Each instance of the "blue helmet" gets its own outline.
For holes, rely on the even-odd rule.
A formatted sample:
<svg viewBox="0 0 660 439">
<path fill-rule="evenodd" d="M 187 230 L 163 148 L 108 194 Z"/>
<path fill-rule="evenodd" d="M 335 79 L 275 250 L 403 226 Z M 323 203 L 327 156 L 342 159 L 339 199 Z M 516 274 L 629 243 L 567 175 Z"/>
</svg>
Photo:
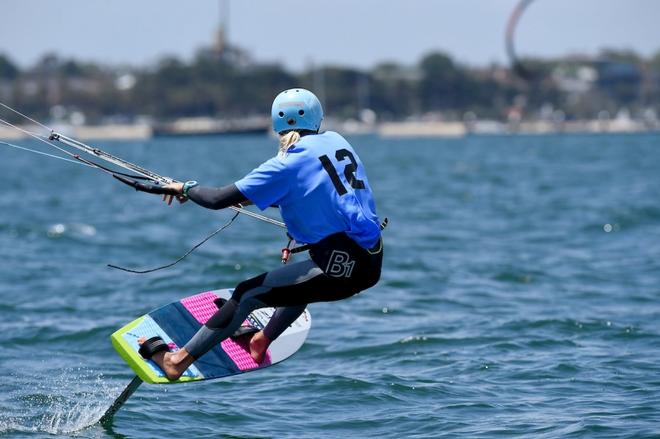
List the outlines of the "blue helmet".
<svg viewBox="0 0 660 439">
<path fill-rule="evenodd" d="M 291 130 L 303 130 L 318 131 L 323 119 L 323 110 L 320 102 L 316 96 L 310 91 L 300 88 L 296 88 L 283 91 L 277 95 L 273 102 L 271 112 L 273 128 L 275 132 L 280 133 Z"/>
</svg>

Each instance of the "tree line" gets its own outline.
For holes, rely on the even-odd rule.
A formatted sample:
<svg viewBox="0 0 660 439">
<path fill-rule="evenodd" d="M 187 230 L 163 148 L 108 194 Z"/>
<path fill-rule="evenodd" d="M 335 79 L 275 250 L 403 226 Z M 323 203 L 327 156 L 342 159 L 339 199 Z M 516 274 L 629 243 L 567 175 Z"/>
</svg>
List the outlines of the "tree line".
<svg viewBox="0 0 660 439">
<path fill-rule="evenodd" d="M 189 63 L 175 57 L 165 57 L 154 65 L 143 67 L 107 66 L 61 58 L 53 54 L 45 55 L 34 65 L 21 70 L 8 56 L 0 54 L 0 100 L 39 117 L 52 117 L 54 109 L 64 113 L 75 111 L 84 115 L 87 121 L 100 122 L 110 120 L 132 121 L 141 116 L 147 115 L 159 121 L 184 117 L 207 116 L 226 118 L 268 114 L 273 97 L 278 91 L 295 86 L 307 87 L 320 95 L 327 113 L 342 119 L 360 118 L 366 108 L 375 112 L 380 120 L 400 120 L 411 117 L 432 117 L 460 121 L 467 112 L 479 118 L 503 120 L 514 107 L 522 109 L 525 117 L 540 117 L 543 108 L 560 109 L 567 118 L 591 118 L 604 109 L 613 112 L 624 107 L 633 112 L 660 110 L 660 51 L 647 60 L 630 51 L 606 50 L 593 58 L 525 59 L 526 70 L 534 72 L 533 77 L 521 78 L 513 69 L 495 64 L 484 67 L 474 67 L 459 63 L 446 53 L 431 52 L 410 67 L 392 62 L 379 64 L 368 70 L 337 66 L 311 67 L 301 72 L 291 72 L 281 65 L 250 62 L 240 57 L 202 51 Z"/>
</svg>

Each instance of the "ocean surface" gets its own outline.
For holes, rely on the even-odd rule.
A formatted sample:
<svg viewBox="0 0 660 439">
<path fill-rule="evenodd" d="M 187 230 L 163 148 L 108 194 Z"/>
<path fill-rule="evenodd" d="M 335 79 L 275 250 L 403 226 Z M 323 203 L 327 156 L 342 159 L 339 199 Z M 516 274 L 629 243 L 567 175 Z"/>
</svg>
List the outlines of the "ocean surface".
<svg viewBox="0 0 660 439">
<path fill-rule="evenodd" d="M 70 437 L 93 438 L 321 438 L 660 437 L 660 135 L 560 135 L 520 137 L 499 136 L 456 139 L 408 139 L 350 138 L 363 159 L 376 195 L 379 215 L 389 219 L 383 275 L 379 285 L 346 301 L 311 305 L 313 327 L 303 348 L 289 360 L 267 369 L 217 381 L 169 386 L 142 385 L 107 428 L 96 422 L 134 375 L 109 344 L 111 332 L 154 308 L 201 291 L 227 287 L 279 265 L 280 250 L 287 241 L 281 229 L 244 216 L 176 266 L 141 276 L 107 268 L 107 263 L 146 269 L 171 262 L 231 218 L 231 212 L 206 210 L 192 203 L 168 206 L 156 196 L 135 192 L 102 172 L 0 145 L 0 438 Z M 215 186 L 231 183 L 274 154 L 276 140 L 265 137 L 218 137 L 125 142 L 97 142 L 97 146 L 165 175 Z M 28 146 L 51 152 L 47 146 L 27 141 Z"/>
</svg>

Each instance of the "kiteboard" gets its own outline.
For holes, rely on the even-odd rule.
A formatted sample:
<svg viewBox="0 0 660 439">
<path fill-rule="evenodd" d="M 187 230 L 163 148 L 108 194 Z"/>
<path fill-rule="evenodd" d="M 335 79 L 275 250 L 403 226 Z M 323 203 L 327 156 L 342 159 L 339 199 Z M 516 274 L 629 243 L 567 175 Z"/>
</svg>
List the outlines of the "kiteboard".
<svg viewBox="0 0 660 439">
<path fill-rule="evenodd" d="M 311 326 L 311 314 L 306 310 L 270 345 L 262 362 L 258 363 L 252 359 L 249 349 L 250 335 L 264 328 L 274 313 L 275 308 L 264 308 L 253 311 L 235 334 L 219 343 L 192 364 L 178 380 L 169 380 L 164 373 L 153 361 L 144 359 L 139 353 L 139 338 L 161 337 L 172 351 L 179 349 L 196 333 L 231 295 L 233 291 L 230 288 L 199 293 L 193 296 L 187 297 L 154 310 L 125 325 L 111 335 L 112 344 L 124 361 L 129 365 L 136 375 L 98 421 L 103 425 L 109 425 L 117 412 L 143 382 L 154 384 L 170 384 L 192 382 L 222 378 L 264 368 L 280 362 L 288 358 L 298 351 L 305 341 Z"/>
<path fill-rule="evenodd" d="M 200 293 L 169 304 L 154 310 L 129 323 L 111 335 L 112 344 L 122 358 L 144 382 L 152 384 L 171 384 L 214 379 L 230 376 L 267 367 L 282 361 L 295 353 L 303 344 L 311 326 L 311 316 L 307 310 L 271 344 L 262 362 L 257 364 L 252 358 L 249 349 L 250 334 L 257 330 L 262 330 L 274 312 L 274 308 L 264 308 L 253 311 L 243 323 L 237 334 L 244 332 L 244 336 L 236 335 L 226 339 L 212 348 L 209 352 L 194 362 L 178 380 L 169 380 L 160 368 L 152 360 L 146 360 L 138 353 L 139 347 L 138 338 L 160 336 L 168 345 L 171 351 L 175 351 L 186 344 L 198 330 L 219 308 L 224 301 L 230 298 L 232 290 L 223 289 Z"/>
</svg>

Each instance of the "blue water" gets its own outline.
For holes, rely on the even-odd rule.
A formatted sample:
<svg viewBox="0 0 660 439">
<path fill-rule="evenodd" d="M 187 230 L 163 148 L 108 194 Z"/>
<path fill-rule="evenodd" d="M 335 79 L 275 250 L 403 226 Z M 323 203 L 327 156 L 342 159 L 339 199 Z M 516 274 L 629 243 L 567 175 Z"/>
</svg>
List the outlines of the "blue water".
<svg viewBox="0 0 660 439">
<path fill-rule="evenodd" d="M 365 437 L 660 437 L 660 135 L 588 136 L 563 135 L 531 137 L 471 137 L 453 140 L 421 139 L 385 140 L 372 137 L 351 138 L 367 167 L 381 216 L 389 216 L 383 277 L 378 286 L 344 302 L 312 305 L 313 327 L 305 346 L 292 358 L 268 369 L 220 381 L 171 386 L 142 386 L 106 429 L 95 423 L 131 378 L 131 372 L 110 346 L 109 335 L 123 324 L 156 307 L 203 290 L 226 287 L 277 266 L 285 237 L 280 229 L 243 217 L 184 261 L 170 269 L 147 275 L 133 275 L 106 268 L 107 262 L 145 269 L 172 261 L 231 217 L 231 213 L 205 210 L 191 203 L 168 207 L 156 197 L 138 193 L 91 169 L 0 146 L 0 365 L 4 373 L 0 385 L 0 436 L 13 438 L 62 437 L 326 438 Z M 147 142 L 100 142 L 96 145 L 166 175 L 220 185 L 236 180 L 274 152 L 275 142 L 267 137 L 242 138 L 159 139 Z"/>
</svg>

